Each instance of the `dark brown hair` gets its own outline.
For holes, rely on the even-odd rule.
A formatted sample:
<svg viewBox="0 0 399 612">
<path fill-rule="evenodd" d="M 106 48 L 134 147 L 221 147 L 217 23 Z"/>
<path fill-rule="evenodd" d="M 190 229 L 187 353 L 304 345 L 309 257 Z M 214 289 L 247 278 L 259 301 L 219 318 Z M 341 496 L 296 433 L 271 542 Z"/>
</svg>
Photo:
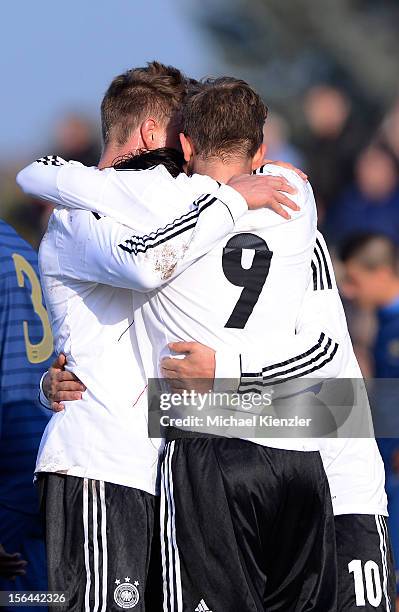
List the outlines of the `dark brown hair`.
<svg viewBox="0 0 399 612">
<path fill-rule="evenodd" d="M 116 159 L 113 163 L 113 167 L 117 170 L 142 170 L 151 169 L 161 164 L 162 164 L 175 179 L 181 172 L 182 174 L 185 161 L 182 153 L 172 148 L 160 148 L 149 151 L 144 151 L 140 153 L 135 153 L 127 154 Z"/>
<path fill-rule="evenodd" d="M 227 77 L 209 79 L 202 84 L 202 90 L 189 96 L 184 106 L 183 113 L 183 126 L 184 132 L 191 140 L 196 153 L 201 157 L 205 158 L 220 157 L 224 158 L 234 156 L 250 157 L 254 155 L 263 141 L 263 129 L 267 114 L 267 108 L 261 98 L 245 81 Z"/>
<path fill-rule="evenodd" d="M 104 96 L 101 106 L 102 135 L 105 145 L 113 138 L 120 145 L 125 144 L 133 130 L 147 117 L 152 116 L 161 121 L 172 117 L 174 113 L 180 109 L 186 94 L 188 81 L 184 75 L 176 68 L 154 61 L 144 67 L 132 69 L 114 78 Z"/>
<path fill-rule="evenodd" d="M 399 259 L 399 251 L 398 247 L 390 237 L 384 234 L 368 232 L 355 234 L 349 237 L 344 243 L 340 251 L 340 259 L 345 263 L 354 260 L 364 268 L 371 270 L 383 267 L 388 267 L 398 273 Z"/>
</svg>

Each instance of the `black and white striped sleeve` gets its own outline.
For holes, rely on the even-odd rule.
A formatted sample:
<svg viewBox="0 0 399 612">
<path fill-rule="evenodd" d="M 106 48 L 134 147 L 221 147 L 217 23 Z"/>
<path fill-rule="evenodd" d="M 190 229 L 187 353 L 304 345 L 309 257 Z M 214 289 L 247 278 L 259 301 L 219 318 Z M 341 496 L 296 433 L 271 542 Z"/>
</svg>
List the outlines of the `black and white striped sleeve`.
<svg viewBox="0 0 399 612">
<path fill-rule="evenodd" d="M 105 213 L 101 208 L 101 197 L 107 184 L 109 176 L 107 171 L 101 171 L 95 167 L 87 167 L 80 163 L 72 160 L 68 162 L 56 155 L 47 155 L 37 160 L 20 171 L 17 176 L 17 183 L 24 192 L 33 196 L 50 201 L 55 204 L 71 208 L 87 210 L 103 214 Z M 113 209 L 109 206 L 108 210 Z"/>
<path fill-rule="evenodd" d="M 280 346 L 273 346 L 273 341 L 264 349 L 263 366 L 256 370 L 251 370 L 251 364 L 261 361 L 249 355 L 241 355 L 241 368 L 240 391 L 249 391 L 255 386 L 264 386 L 280 384 L 298 378 L 309 377 L 320 378 L 332 378 L 337 376 L 338 369 L 339 343 L 326 332 L 321 331 L 318 336 L 312 332 L 308 334 L 304 333 L 294 336 L 291 341 L 281 341 Z M 274 358 L 265 360 L 266 352 L 270 355 L 274 354 Z M 285 358 L 280 357 L 285 354 Z"/>
<path fill-rule="evenodd" d="M 144 292 L 154 290 L 166 283 L 189 267 L 192 263 L 218 245 L 233 230 L 235 215 L 244 214 L 247 209 L 246 203 L 237 192 L 223 185 L 212 194 L 205 194 L 196 200 L 195 204 L 190 211 L 151 233 L 132 235 L 126 227 L 110 217 L 82 217 L 79 226 L 80 238 L 86 233 L 84 266 L 81 265 L 77 271 L 71 270 L 72 274 L 79 274 L 78 279 L 119 287 L 133 289 Z"/>
<path fill-rule="evenodd" d="M 154 249 L 167 242 L 175 239 L 185 234 L 193 231 L 196 227 L 200 217 L 210 206 L 224 204 L 214 195 L 210 194 L 206 194 L 198 198 L 194 203 L 194 209 L 184 215 L 180 216 L 169 224 L 147 235 L 141 236 L 138 235 L 130 237 L 120 244 L 119 248 L 134 256 Z M 229 213 L 234 224 L 234 218 L 230 211 L 230 207 L 226 206 L 226 209 Z"/>
<path fill-rule="evenodd" d="M 311 264 L 313 289 L 315 291 L 321 291 L 335 289 L 336 287 L 334 273 L 329 253 L 324 239 L 321 233 L 317 232 L 316 244 L 314 250 Z"/>
<path fill-rule="evenodd" d="M 60 204 L 61 200 L 58 185 L 58 177 L 60 169 L 68 163 L 60 157 L 55 155 L 49 155 L 40 158 L 20 171 L 17 176 L 16 180 L 21 189 L 27 194 L 47 200 L 55 204 Z"/>
<path fill-rule="evenodd" d="M 36 162 L 37 164 L 47 166 L 60 166 L 64 165 L 68 163 L 64 159 L 57 155 L 47 155 L 37 159 Z"/>
</svg>

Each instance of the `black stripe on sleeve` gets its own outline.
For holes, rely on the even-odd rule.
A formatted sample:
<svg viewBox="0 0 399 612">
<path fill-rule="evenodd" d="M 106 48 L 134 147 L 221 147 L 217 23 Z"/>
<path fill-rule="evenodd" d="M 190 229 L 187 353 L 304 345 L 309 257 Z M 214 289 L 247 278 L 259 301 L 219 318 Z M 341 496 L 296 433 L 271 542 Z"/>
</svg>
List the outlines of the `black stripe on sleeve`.
<svg viewBox="0 0 399 612">
<path fill-rule="evenodd" d="M 307 357 L 316 351 L 320 348 L 325 338 L 325 334 L 322 332 L 316 344 L 308 349 L 308 350 L 296 356 L 282 362 L 279 362 L 263 368 L 261 373 L 242 373 L 242 377 L 248 377 L 255 378 L 262 375 L 264 372 L 268 372 L 274 369 L 284 367 L 296 362 Z"/>
<path fill-rule="evenodd" d="M 315 264 L 312 260 L 311 264 L 313 277 L 313 287 L 314 291 L 316 291 L 318 287 L 317 280 L 317 269 Z"/>
<path fill-rule="evenodd" d="M 241 372 L 241 379 L 240 388 L 247 388 L 256 383 L 264 385 L 272 384 L 285 381 L 304 376 L 317 370 L 322 368 L 333 359 L 338 349 L 339 345 L 322 332 L 317 343 L 305 352 L 284 362 L 268 366 L 262 369 L 262 372 L 256 373 L 249 373 Z M 296 363 L 301 360 L 308 357 L 303 363 Z M 279 369 L 273 373 L 269 372 Z"/>
<path fill-rule="evenodd" d="M 325 273 L 327 281 L 327 287 L 332 290 L 332 284 L 330 272 L 326 256 L 324 252 L 323 246 L 321 244 L 318 238 L 316 240 L 316 244 L 318 245 L 321 255 L 322 256 L 324 265 Z"/>
<path fill-rule="evenodd" d="M 198 199 L 195 204 L 198 206 L 197 210 L 192 211 L 175 220 L 173 223 L 148 235 L 142 236 L 133 236 L 123 243 L 119 244 L 119 248 L 131 254 L 144 253 L 148 250 L 157 247 L 165 242 L 174 238 L 181 234 L 194 228 L 197 222 L 199 215 L 210 206 L 217 201 L 216 197 L 209 196 L 209 194 Z"/>
<path fill-rule="evenodd" d="M 332 339 L 328 338 L 327 342 L 322 351 L 317 354 L 310 359 L 304 364 L 299 364 L 290 368 L 283 370 L 272 375 L 267 376 L 263 376 L 263 380 L 268 380 L 274 378 L 286 377 L 286 375 L 301 370 L 305 366 L 311 365 L 316 362 L 327 354 L 332 344 Z"/>
<path fill-rule="evenodd" d="M 314 250 L 314 254 L 316 258 L 319 270 L 320 280 L 320 289 L 323 290 L 324 288 L 323 269 L 321 259 L 316 246 Z"/>
<path fill-rule="evenodd" d="M 313 287 L 314 291 L 320 290 L 331 289 L 333 288 L 332 279 L 329 266 L 323 246 L 317 237 L 316 241 L 316 245 L 314 249 L 312 261 L 311 263 L 313 279 Z"/>
<path fill-rule="evenodd" d="M 296 378 L 305 376 L 310 374 L 322 368 L 330 362 L 332 361 L 335 356 L 339 346 L 337 343 L 335 343 L 331 352 L 324 361 L 318 363 L 306 371 L 302 372 L 298 375 L 293 375 L 286 378 L 281 378 L 277 380 L 273 380 L 272 382 L 264 382 L 265 386 L 279 384 L 292 380 Z"/>
<path fill-rule="evenodd" d="M 45 165 L 50 165 L 59 166 L 64 165 L 67 163 L 62 158 L 56 155 L 48 155 L 40 158 L 36 160 L 37 163 Z"/>
<path fill-rule="evenodd" d="M 124 244 L 120 244 L 119 247 L 130 254 L 134 254 L 135 255 L 139 253 L 144 253 L 148 250 L 154 248 L 183 233 L 191 229 L 195 228 L 196 223 L 192 223 L 191 225 L 185 226 L 171 235 L 168 235 L 153 244 L 141 245 L 132 245 L 132 247 L 129 247 Z"/>
</svg>

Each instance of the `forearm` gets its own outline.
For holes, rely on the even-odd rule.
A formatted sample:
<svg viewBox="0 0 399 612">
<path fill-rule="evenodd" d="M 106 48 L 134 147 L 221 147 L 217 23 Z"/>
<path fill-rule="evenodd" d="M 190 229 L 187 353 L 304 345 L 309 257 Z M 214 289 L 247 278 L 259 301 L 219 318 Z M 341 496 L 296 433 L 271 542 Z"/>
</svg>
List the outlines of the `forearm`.
<svg viewBox="0 0 399 612">
<path fill-rule="evenodd" d="M 109 218 L 104 218 L 97 221 L 90 216 L 87 231 L 87 241 L 83 265 L 67 267 L 64 271 L 78 279 L 142 291 L 154 290 L 179 274 L 200 257 L 209 251 L 233 229 L 235 221 L 248 210 L 245 201 L 235 190 L 223 185 L 213 194 L 207 194 L 198 199 L 191 211 L 174 220 L 169 224 L 147 235 L 130 235 L 124 226 Z"/>
<path fill-rule="evenodd" d="M 271 337 L 265 342 L 253 347 L 250 353 L 216 352 L 216 364 L 215 379 L 217 387 L 229 386 L 238 388 L 242 391 L 250 390 L 254 386 L 266 386 L 278 384 L 299 378 L 333 378 L 338 375 L 340 359 L 340 343 L 330 332 L 317 329 L 290 337 Z"/>
<path fill-rule="evenodd" d="M 63 159 L 56 156 L 47 156 L 37 160 L 20 171 L 16 178 L 17 183 L 24 193 L 43 199 L 47 200 L 57 205 L 61 204 L 62 200 L 57 186 L 58 177 L 61 166 L 67 163 Z"/>
<path fill-rule="evenodd" d="M 58 156 L 53 155 L 40 158 L 19 172 L 16 179 L 19 186 L 26 193 L 36 197 L 50 201 L 54 204 L 74 209 L 86 210 L 103 215 L 114 214 L 122 223 L 127 221 L 131 223 L 135 216 L 133 206 L 137 195 L 133 188 L 131 192 L 131 206 L 124 205 L 119 211 L 115 201 L 103 201 L 103 195 L 108 183 L 109 174 L 106 170 L 102 171 L 95 167 L 86 167 L 78 162 L 72 161 L 67 162 Z"/>
<path fill-rule="evenodd" d="M 241 370 L 240 387 L 244 390 L 251 387 L 254 382 L 265 386 L 277 384 L 299 378 L 333 378 L 337 376 L 339 371 L 339 343 L 332 337 L 322 330 L 315 332 L 293 337 L 289 343 L 279 341 L 275 342 L 271 341 L 267 342 L 265 353 L 262 360 L 261 354 L 240 354 Z"/>
</svg>

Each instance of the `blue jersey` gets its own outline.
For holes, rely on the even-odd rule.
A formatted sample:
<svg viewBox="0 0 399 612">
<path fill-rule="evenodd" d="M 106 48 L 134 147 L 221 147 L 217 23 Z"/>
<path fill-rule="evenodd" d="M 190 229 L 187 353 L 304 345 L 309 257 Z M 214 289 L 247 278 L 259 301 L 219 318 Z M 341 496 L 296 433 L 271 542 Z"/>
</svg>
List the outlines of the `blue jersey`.
<svg viewBox="0 0 399 612">
<path fill-rule="evenodd" d="M 399 295 L 392 303 L 380 309 L 378 313 L 378 332 L 374 348 L 375 374 L 377 378 L 389 378 L 394 379 L 399 378 Z M 399 595 L 399 534 L 398 530 L 399 518 L 399 475 L 392 468 L 392 462 L 394 453 L 399 451 L 399 439 L 395 438 L 383 438 L 378 440 L 381 453 L 383 457 L 386 469 L 386 487 L 389 504 L 389 523 L 392 543 L 397 572 L 397 586 Z M 396 395 L 386 392 L 386 398 L 382 388 L 379 393 L 379 409 L 384 416 L 385 429 L 389 428 L 395 436 L 399 429 L 399 416 Z"/>
<path fill-rule="evenodd" d="M 374 354 L 377 378 L 399 378 L 399 295 L 392 303 L 385 307 L 380 309 L 378 316 L 378 332 L 374 349 Z"/>
<path fill-rule="evenodd" d="M 53 351 L 52 337 L 47 313 L 43 305 L 42 293 L 38 277 L 36 252 L 8 225 L 0 219 L 0 511 L 8 509 L 31 515 L 36 514 L 38 509 L 36 493 L 32 482 L 36 456 L 42 434 L 47 422 L 47 417 L 37 402 L 38 388 L 41 374 L 48 368 Z"/>
</svg>

